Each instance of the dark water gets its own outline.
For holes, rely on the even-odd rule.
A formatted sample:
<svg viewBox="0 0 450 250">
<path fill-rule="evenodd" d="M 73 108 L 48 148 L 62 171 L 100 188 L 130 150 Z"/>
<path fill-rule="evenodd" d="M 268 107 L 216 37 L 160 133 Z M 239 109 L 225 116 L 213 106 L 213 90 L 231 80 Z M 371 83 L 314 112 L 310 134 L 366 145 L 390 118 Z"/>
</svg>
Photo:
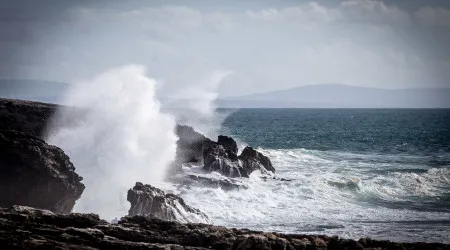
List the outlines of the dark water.
<svg viewBox="0 0 450 250">
<path fill-rule="evenodd" d="M 407 154 L 439 157 L 443 154 L 450 152 L 450 110 L 446 109 L 437 110 L 379 109 L 243 109 L 235 112 L 226 118 L 223 124 L 233 134 L 252 145 L 268 148 L 280 149 L 301 148 L 320 150 L 327 150 L 348 151 L 360 153 L 372 153 Z"/>
<path fill-rule="evenodd" d="M 243 109 L 232 112 L 223 122 L 221 132 L 237 138 L 240 142 L 257 148 L 270 157 L 280 177 L 293 179 L 289 182 L 248 180 L 249 189 L 244 191 L 223 193 L 217 190 L 197 190 L 184 198 L 204 210 L 218 224 L 264 230 L 300 233 L 322 233 L 354 238 L 365 237 L 403 241 L 450 242 L 450 110 L 346 109 Z"/>
</svg>

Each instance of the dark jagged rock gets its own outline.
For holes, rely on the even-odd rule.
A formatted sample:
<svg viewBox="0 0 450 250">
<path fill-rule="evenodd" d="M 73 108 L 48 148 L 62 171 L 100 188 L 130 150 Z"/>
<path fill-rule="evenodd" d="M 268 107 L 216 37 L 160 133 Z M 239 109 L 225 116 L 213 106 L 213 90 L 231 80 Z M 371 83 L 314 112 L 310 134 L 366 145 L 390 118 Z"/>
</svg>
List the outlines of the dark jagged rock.
<svg viewBox="0 0 450 250">
<path fill-rule="evenodd" d="M 13 130 L 25 132 L 40 138 L 43 138 L 45 135 L 47 124 L 51 124 L 53 115 L 57 112 L 58 105 L 26 101 L 19 100 L 1 99 L 0 97 L 0 130 Z"/>
<path fill-rule="evenodd" d="M 124 217 L 116 224 L 110 224 L 91 214 L 82 214 L 58 215 L 50 212 L 24 207 L 15 206 L 8 209 L 0 209 L 0 246 L 4 249 L 181 249 L 219 249 L 223 250 L 256 249 L 328 249 L 367 250 L 371 249 L 384 250 L 410 250 L 435 249 L 446 250 L 450 249 L 450 245 L 437 243 L 398 243 L 368 239 L 363 239 L 356 241 L 321 235 L 312 235 L 267 233 L 245 229 L 229 229 L 224 227 L 202 224 L 183 224 L 176 222 L 170 222 L 143 216 Z"/>
<path fill-rule="evenodd" d="M 137 182 L 135 186 L 128 191 L 127 200 L 131 203 L 131 207 L 129 211 L 130 216 L 138 215 L 151 216 L 159 219 L 168 221 L 191 222 L 199 222 L 208 223 L 209 221 L 208 217 L 198 209 L 191 207 L 185 203 L 183 199 L 173 194 L 167 194 L 163 191 L 150 185 L 145 185 L 139 182 Z"/>
<path fill-rule="evenodd" d="M 236 154 L 229 149 L 224 147 L 224 146 L 217 143 L 214 143 L 205 149 L 203 153 L 204 169 L 207 171 L 215 171 L 229 177 L 248 177 L 247 173 L 242 171 L 243 170 L 239 162 Z"/>
<path fill-rule="evenodd" d="M 49 128 L 55 129 L 59 127 L 67 127 L 76 125 L 82 120 L 86 113 L 83 109 L 52 104 L 29 101 L 21 100 L 6 99 L 0 98 L 0 130 L 14 130 L 27 133 L 44 140 L 47 135 Z M 55 119 L 57 111 L 63 108 L 65 115 Z"/>
<path fill-rule="evenodd" d="M 179 139 L 177 142 L 177 150 L 176 157 L 177 157 L 176 161 L 184 163 L 201 161 L 203 153 L 203 149 L 212 142 L 212 141 L 203 135 L 197 132 L 191 127 L 183 125 L 176 125 L 176 134 Z"/>
<path fill-rule="evenodd" d="M 270 159 L 259 152 L 250 147 L 246 147 L 239 157 L 229 148 L 227 148 L 220 144 L 216 143 L 213 143 L 204 150 L 203 159 L 204 157 L 204 169 L 207 171 L 216 171 L 228 177 L 248 177 L 254 170 L 260 170 L 262 173 L 275 172 L 275 170 L 271 163 Z"/>
<path fill-rule="evenodd" d="M 182 172 L 181 165 L 185 163 L 199 162 L 203 162 L 204 170 L 209 171 L 216 171 L 228 177 L 248 177 L 253 171 L 258 170 L 264 173 L 275 171 L 270 161 L 270 159 L 250 147 L 245 148 L 241 155 L 238 157 L 238 149 L 236 141 L 233 138 L 219 134 L 217 142 L 212 141 L 203 135 L 197 132 L 191 127 L 183 125 L 177 125 L 176 129 L 176 133 L 178 137 L 176 159 L 172 165 L 170 175 Z"/>
<path fill-rule="evenodd" d="M 49 145 L 39 138 L 21 132 L 13 131 L 0 131 L 0 206 L 23 205 L 46 209 L 58 213 L 70 213 L 76 201 L 81 195 L 84 189 L 84 185 L 80 182 L 82 179 L 79 175 L 75 173 L 75 169 L 67 155 L 58 147 Z"/>
<path fill-rule="evenodd" d="M 206 171 L 217 171 L 228 177 L 248 177 L 251 172 L 257 169 L 263 170 L 274 171 L 269 159 L 268 163 L 262 154 L 258 154 L 251 151 L 247 156 L 238 158 L 245 160 L 240 163 L 237 156 L 238 149 L 237 144 L 231 137 L 219 135 L 217 143 L 212 141 L 203 135 L 197 132 L 191 127 L 183 125 L 177 125 L 175 131 L 179 139 L 177 143 L 176 157 L 170 168 L 167 176 L 169 177 L 182 172 L 182 164 L 187 163 L 204 163 Z M 50 104 L 35 102 L 18 100 L 0 99 L 0 130 L 15 130 L 24 132 L 43 139 L 47 134 L 46 128 L 69 127 L 75 125 L 83 120 L 86 110 Z M 56 113 L 60 109 L 64 109 L 65 115 L 59 117 L 57 121 L 53 119 Z M 209 156 L 205 159 L 205 149 Z M 224 148 L 217 147 L 218 144 Z M 264 166 L 264 168 L 257 167 Z"/>
<path fill-rule="evenodd" d="M 259 169 L 263 172 L 266 171 L 275 172 L 275 168 L 273 167 L 271 162 L 269 158 L 265 156 L 261 153 L 255 150 L 251 147 L 246 147 L 242 152 L 239 158 L 242 162 L 242 166 L 248 174 L 254 171 Z"/>
<path fill-rule="evenodd" d="M 203 135 L 197 132 L 191 127 L 183 125 L 176 125 L 175 132 L 178 137 L 175 159 L 169 168 L 168 177 L 173 176 L 174 174 L 182 172 L 182 164 L 186 163 L 190 163 L 201 162 L 203 159 L 203 152 L 204 148 L 212 142 L 212 141 Z"/>
<path fill-rule="evenodd" d="M 230 137 L 221 135 L 220 136 L 219 134 L 217 143 L 220 145 L 224 146 L 225 148 L 229 150 L 235 154 L 239 153 L 238 152 L 238 149 L 236 141 Z"/>
</svg>

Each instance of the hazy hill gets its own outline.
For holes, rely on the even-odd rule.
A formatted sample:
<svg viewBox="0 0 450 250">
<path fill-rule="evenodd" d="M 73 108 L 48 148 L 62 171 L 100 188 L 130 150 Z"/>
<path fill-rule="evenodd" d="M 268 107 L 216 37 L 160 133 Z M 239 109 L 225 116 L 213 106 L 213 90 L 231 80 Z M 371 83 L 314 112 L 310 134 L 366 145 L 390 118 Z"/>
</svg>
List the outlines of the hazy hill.
<svg viewBox="0 0 450 250">
<path fill-rule="evenodd" d="M 56 82 L 48 81 L 32 80 L 24 79 L 10 79 L 0 78 L 0 98 L 19 99 L 37 101 L 51 103 L 58 103 L 63 95 L 67 90 L 69 86 L 67 83 Z"/>
<path fill-rule="evenodd" d="M 217 103 L 219 107 L 230 108 L 450 108 L 450 89 L 431 89 L 426 88 L 418 89 L 402 89 L 392 90 L 360 87 L 337 84 L 325 84 L 321 85 L 312 85 L 299 87 L 288 89 L 244 96 L 220 99 Z"/>
<path fill-rule="evenodd" d="M 450 108 L 450 88 L 432 89 L 433 88 L 410 89 L 402 89 L 392 90 L 360 87 L 338 84 L 325 84 L 321 85 L 313 85 L 249 95 L 219 99 L 216 103 L 218 107 L 227 108 Z M 60 103 L 62 97 L 69 88 L 69 84 L 60 82 L 20 79 L 5 79 L 0 78 L 0 98 L 20 99 L 51 103 Z M 164 99 L 163 103 L 171 104 L 171 102 Z M 183 105 L 174 105 L 181 108 Z"/>
</svg>

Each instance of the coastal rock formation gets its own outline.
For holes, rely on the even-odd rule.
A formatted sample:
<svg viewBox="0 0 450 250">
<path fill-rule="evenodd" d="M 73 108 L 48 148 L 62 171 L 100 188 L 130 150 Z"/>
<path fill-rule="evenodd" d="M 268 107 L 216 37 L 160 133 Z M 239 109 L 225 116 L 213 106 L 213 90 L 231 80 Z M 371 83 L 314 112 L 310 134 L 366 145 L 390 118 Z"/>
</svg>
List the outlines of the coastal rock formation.
<svg viewBox="0 0 450 250">
<path fill-rule="evenodd" d="M 58 147 L 49 145 L 42 140 L 26 133 L 15 131 L 0 131 L 0 206 L 23 205 L 46 209 L 58 213 L 70 213 L 76 201 L 81 195 L 85 187 L 81 182 L 82 178 L 75 173 L 75 169 L 67 155 Z"/>
<path fill-rule="evenodd" d="M 25 132 L 37 137 L 42 138 L 44 137 L 47 124 L 52 123 L 51 119 L 56 112 L 58 107 L 57 105 L 42 103 L 18 100 L 2 99 L 0 97 L 0 130 L 15 130 Z"/>
<path fill-rule="evenodd" d="M 276 172 L 269 158 L 250 147 L 246 147 L 241 154 L 242 155 L 237 156 L 237 149 L 236 142 L 230 137 L 219 136 L 219 141 L 223 143 L 212 143 L 204 149 L 203 155 L 204 163 L 204 169 L 207 171 L 216 171 L 228 177 L 248 177 L 254 170 L 259 170 L 263 173 Z"/>
<path fill-rule="evenodd" d="M 131 203 L 131 207 L 129 211 L 130 216 L 138 215 L 149 216 L 167 221 L 176 221 L 184 223 L 194 222 L 209 223 L 210 222 L 207 216 L 199 210 L 191 207 L 185 203 L 183 199 L 173 194 L 167 194 L 163 191 L 150 185 L 145 185 L 139 182 L 137 182 L 133 188 L 128 191 L 127 200 Z"/>
<path fill-rule="evenodd" d="M 275 169 L 272 164 L 269 158 L 261 153 L 255 150 L 251 147 L 246 147 L 238 158 L 241 160 L 243 169 L 249 174 L 255 170 L 259 170 L 263 172 L 267 171 L 275 173 Z"/>
<path fill-rule="evenodd" d="M 207 171 L 216 171 L 226 176 L 231 177 L 249 177 L 243 172 L 241 172 L 242 169 L 237 156 L 234 152 L 229 149 L 224 147 L 224 146 L 217 143 L 212 143 L 209 147 L 205 148 L 203 153 L 204 165 L 204 169 Z"/>
<path fill-rule="evenodd" d="M 175 132 L 179 139 L 177 142 L 176 157 L 174 161 L 169 169 L 168 176 L 170 178 L 175 175 L 183 172 L 181 166 L 186 163 L 195 163 L 204 164 L 206 171 L 216 171 L 228 177 L 248 177 L 251 172 L 258 169 L 265 173 L 275 171 L 269 159 L 260 153 L 254 150 L 244 150 L 241 156 L 237 157 L 238 149 L 236 141 L 228 136 L 219 135 L 216 143 L 200 133 L 197 132 L 191 127 L 183 125 L 176 125 Z M 86 111 L 76 108 L 72 108 L 51 104 L 18 100 L 0 99 L 0 130 L 15 130 L 31 134 L 42 139 L 45 137 L 47 127 L 71 126 L 83 120 Z M 53 118 L 57 111 L 63 108 L 67 114 L 56 121 Z"/>
<path fill-rule="evenodd" d="M 238 157 L 238 147 L 236 141 L 230 137 L 222 135 L 218 136 L 217 142 L 212 141 L 203 135 L 197 132 L 191 127 L 183 125 L 177 125 L 176 129 L 176 133 L 178 137 L 176 158 L 172 166 L 171 174 L 182 172 L 181 165 L 185 163 L 203 163 L 204 169 L 209 172 L 214 171 L 218 172 L 225 176 L 233 178 L 236 177 L 248 177 L 254 170 L 259 170 L 263 173 L 276 172 L 268 157 L 250 147 L 246 147 Z"/>
<path fill-rule="evenodd" d="M 75 125 L 82 121 L 86 113 L 86 111 L 82 109 L 73 107 L 69 107 L 53 104 L 43 103 L 30 101 L 7 99 L 0 98 L 0 130 L 14 130 L 24 132 L 44 140 L 47 135 L 47 128 L 67 127 Z M 55 116 L 59 109 L 64 109 L 65 115 L 55 120 Z"/>
<path fill-rule="evenodd" d="M 266 250 L 271 249 L 301 250 L 312 249 L 328 249 L 367 250 L 371 249 L 384 250 L 412 250 L 435 249 L 446 250 L 450 249 L 449 245 L 437 243 L 396 243 L 388 241 L 378 241 L 370 239 L 363 239 L 356 241 L 320 235 L 312 235 L 267 233 L 245 229 L 229 229 L 224 227 L 201 224 L 183 224 L 176 222 L 169 222 L 143 216 L 126 217 L 111 225 L 94 214 L 80 214 L 58 215 L 48 211 L 39 210 L 27 207 L 14 206 L 10 208 L 0 208 L 0 246 L 5 249 L 143 249 L 219 249 L 223 250 L 256 249 Z"/>
<path fill-rule="evenodd" d="M 201 160 L 204 148 L 209 145 L 212 141 L 203 135 L 197 132 L 191 127 L 183 125 L 176 125 L 176 134 L 180 140 L 177 141 L 176 162 L 183 163 L 193 162 L 197 162 Z"/>
<path fill-rule="evenodd" d="M 221 145 L 232 152 L 232 153 L 236 154 L 238 153 L 238 149 L 236 141 L 230 137 L 221 135 L 220 136 L 219 134 L 217 143 L 220 145 Z"/>
<path fill-rule="evenodd" d="M 212 141 L 203 135 L 197 132 L 191 127 L 184 125 L 176 125 L 175 132 L 178 138 L 175 159 L 169 168 L 167 175 L 168 178 L 171 178 L 175 175 L 183 172 L 182 169 L 182 165 L 186 163 L 197 163 L 203 161 L 203 150 L 205 146 L 209 145 Z"/>
</svg>

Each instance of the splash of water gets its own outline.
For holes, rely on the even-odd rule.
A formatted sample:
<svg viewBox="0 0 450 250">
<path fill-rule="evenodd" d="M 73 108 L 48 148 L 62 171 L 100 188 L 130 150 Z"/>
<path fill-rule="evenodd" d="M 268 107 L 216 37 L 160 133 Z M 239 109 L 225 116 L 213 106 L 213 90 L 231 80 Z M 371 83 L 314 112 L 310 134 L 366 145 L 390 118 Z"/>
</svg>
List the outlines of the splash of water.
<svg viewBox="0 0 450 250">
<path fill-rule="evenodd" d="M 79 212 L 90 212 L 99 214 L 102 218 L 109 219 L 126 215 L 129 207 L 126 197 L 127 190 L 134 186 L 136 181 L 152 184 L 162 180 L 166 167 L 174 159 L 177 139 L 174 133 L 175 121 L 173 117 L 160 111 L 160 104 L 155 96 L 155 90 L 156 80 L 146 77 L 144 66 L 131 65 L 120 68 L 110 70 L 89 81 L 78 84 L 69 90 L 64 105 L 75 106 L 85 110 L 82 120 L 78 121 L 76 126 L 63 127 L 50 132 L 48 142 L 62 148 L 70 157 L 80 175 L 84 178 L 83 182 L 86 188 L 81 198 L 77 201 L 74 211 Z M 61 110 L 56 118 L 63 121 L 68 112 Z"/>
<path fill-rule="evenodd" d="M 232 71 L 224 70 L 217 70 L 202 79 L 180 87 L 179 90 L 170 95 L 171 100 L 168 106 L 177 108 L 171 109 L 170 113 L 176 117 L 178 123 L 194 127 L 199 132 L 211 138 L 217 137 L 223 121 L 231 112 L 216 112 L 217 108 L 215 102 L 218 96 L 217 92 L 219 87 L 227 77 L 233 73 Z"/>
</svg>

